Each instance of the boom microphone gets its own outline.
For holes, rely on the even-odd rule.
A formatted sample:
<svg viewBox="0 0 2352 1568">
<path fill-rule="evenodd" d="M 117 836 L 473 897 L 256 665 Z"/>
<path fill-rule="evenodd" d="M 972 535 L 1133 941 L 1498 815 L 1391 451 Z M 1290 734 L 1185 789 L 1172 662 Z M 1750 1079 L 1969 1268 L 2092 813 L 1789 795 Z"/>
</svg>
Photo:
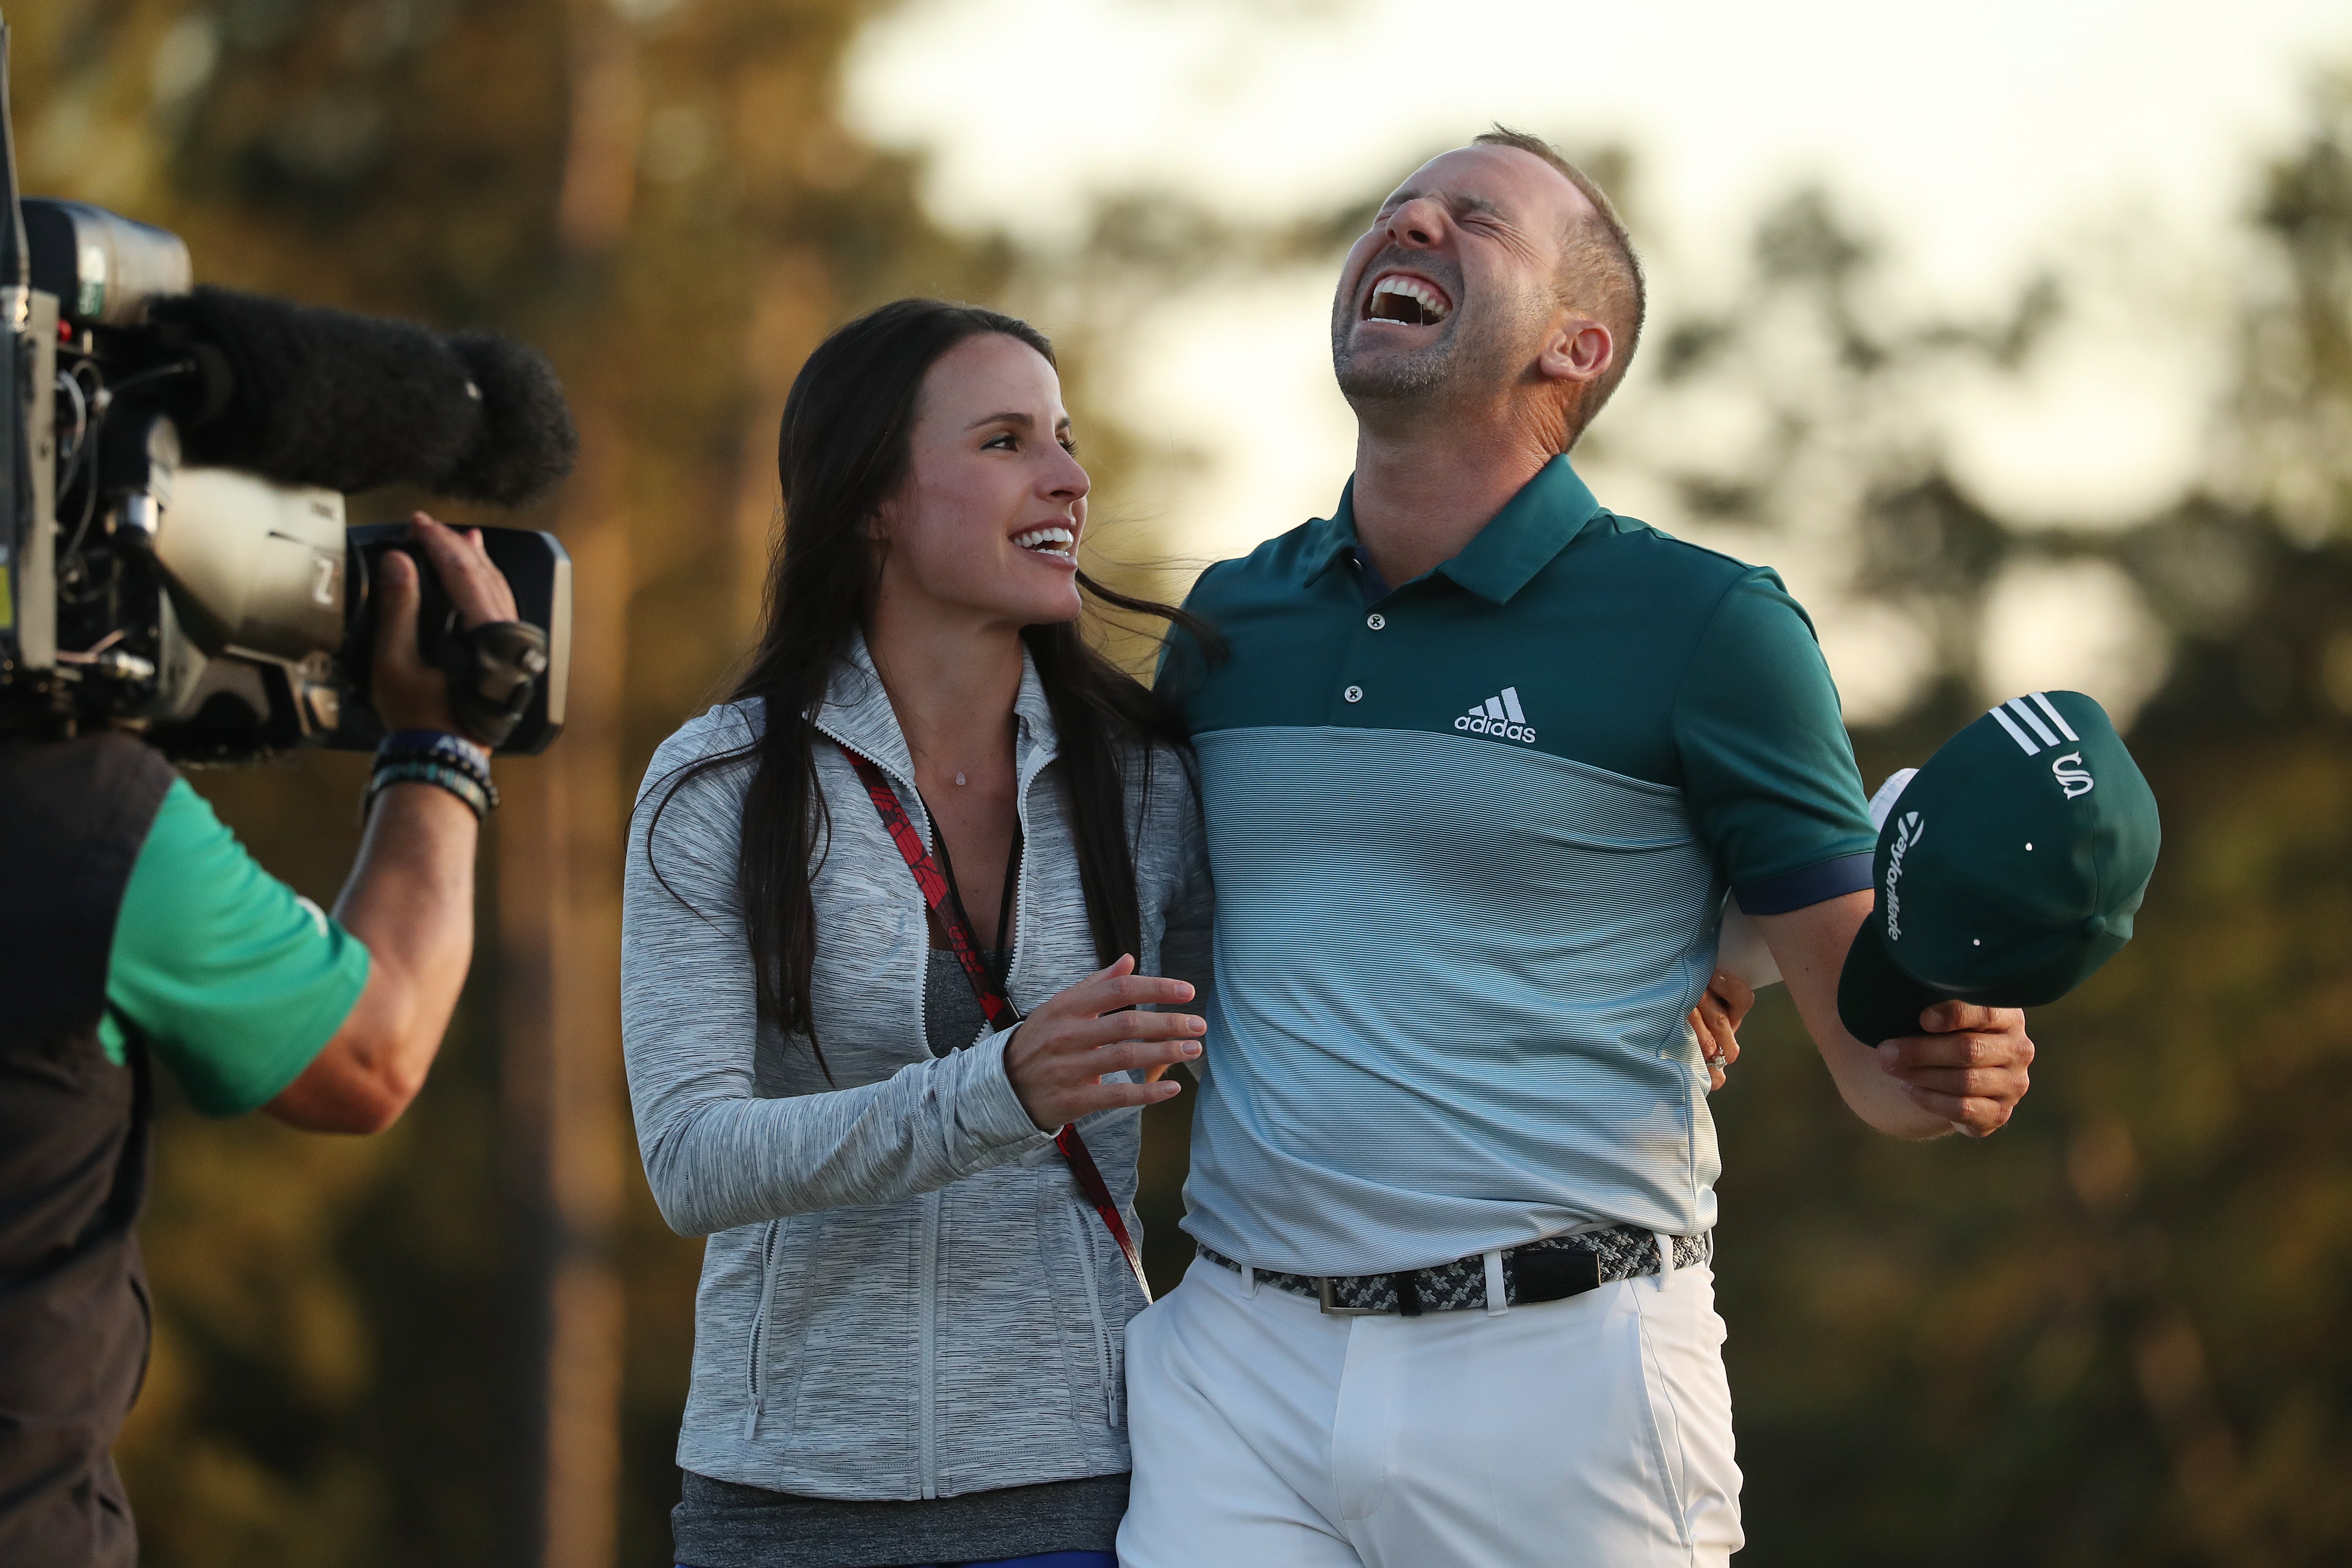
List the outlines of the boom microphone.
<svg viewBox="0 0 2352 1568">
<path fill-rule="evenodd" d="M 578 438 L 551 366 L 534 350 L 503 335 L 475 331 L 443 337 L 415 323 L 303 306 L 209 286 L 151 300 L 148 316 L 164 338 L 192 352 L 203 372 L 202 408 L 192 411 L 182 434 L 189 462 L 254 471 L 285 482 L 352 492 L 404 482 L 450 496 L 514 507 L 541 495 L 572 469 Z"/>
<path fill-rule="evenodd" d="M 561 386 L 549 363 L 536 350 L 503 334 L 475 331 L 457 333 L 445 340 L 450 351 L 464 366 L 479 397 L 481 429 L 442 483 L 446 492 L 511 508 L 541 495 L 571 472 L 577 451 L 577 434 Z"/>
</svg>

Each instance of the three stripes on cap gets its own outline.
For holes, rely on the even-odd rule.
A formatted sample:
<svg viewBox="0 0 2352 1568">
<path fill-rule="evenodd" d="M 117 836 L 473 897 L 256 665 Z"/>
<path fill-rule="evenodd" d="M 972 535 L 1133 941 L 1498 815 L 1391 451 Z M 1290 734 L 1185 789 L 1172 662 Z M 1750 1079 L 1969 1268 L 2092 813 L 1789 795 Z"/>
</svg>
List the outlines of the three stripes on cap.
<svg viewBox="0 0 2352 1568">
<path fill-rule="evenodd" d="M 2027 755 L 2038 755 L 2042 749 L 2064 742 L 2080 743 L 2080 738 L 2044 692 L 2035 691 L 2026 697 L 2012 699 L 1988 710 Z"/>
</svg>

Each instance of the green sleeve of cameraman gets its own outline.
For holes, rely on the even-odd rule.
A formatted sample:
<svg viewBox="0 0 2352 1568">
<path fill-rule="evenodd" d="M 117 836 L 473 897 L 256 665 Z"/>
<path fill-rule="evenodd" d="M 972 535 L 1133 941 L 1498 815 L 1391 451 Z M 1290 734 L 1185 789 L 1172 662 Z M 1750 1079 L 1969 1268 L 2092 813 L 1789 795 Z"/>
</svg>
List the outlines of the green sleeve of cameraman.
<svg viewBox="0 0 2352 1568">
<path fill-rule="evenodd" d="M 173 783 L 136 861 L 124 896 L 111 950 L 101 1039 L 111 1058 L 122 1061 L 126 1022 L 146 1038 L 194 1106 L 207 1114 L 228 1116 L 258 1108 L 291 1083 L 332 1037 L 365 986 L 371 958 L 364 945 L 313 904 L 264 870 L 183 778 Z"/>
</svg>

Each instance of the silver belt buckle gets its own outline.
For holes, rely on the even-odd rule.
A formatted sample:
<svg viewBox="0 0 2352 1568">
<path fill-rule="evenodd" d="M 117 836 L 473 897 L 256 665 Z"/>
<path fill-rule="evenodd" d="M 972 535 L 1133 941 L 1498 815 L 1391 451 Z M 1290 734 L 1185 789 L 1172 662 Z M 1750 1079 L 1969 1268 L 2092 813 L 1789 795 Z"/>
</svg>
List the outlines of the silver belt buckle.
<svg viewBox="0 0 2352 1568">
<path fill-rule="evenodd" d="M 1333 1277 L 1319 1276 L 1316 1278 L 1321 1311 L 1327 1315 L 1345 1317 L 1383 1315 L 1381 1309 L 1340 1306 L 1336 1300 Z"/>
</svg>

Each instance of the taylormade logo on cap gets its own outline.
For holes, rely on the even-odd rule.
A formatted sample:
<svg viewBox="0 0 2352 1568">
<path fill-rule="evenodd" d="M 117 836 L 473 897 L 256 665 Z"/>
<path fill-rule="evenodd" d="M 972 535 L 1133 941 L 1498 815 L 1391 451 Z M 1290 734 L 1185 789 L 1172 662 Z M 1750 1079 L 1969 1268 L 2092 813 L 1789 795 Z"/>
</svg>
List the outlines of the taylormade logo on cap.
<svg viewBox="0 0 2352 1568">
<path fill-rule="evenodd" d="M 1885 908 L 1887 934 L 1890 941 L 1899 941 L 1901 936 L 1898 885 L 1903 873 L 1904 860 L 1910 848 L 1918 843 L 1923 834 L 1922 815 L 1916 811 L 1906 814 L 1899 821 L 1895 836 L 1890 846 L 1887 868 L 1885 879 Z"/>
</svg>

